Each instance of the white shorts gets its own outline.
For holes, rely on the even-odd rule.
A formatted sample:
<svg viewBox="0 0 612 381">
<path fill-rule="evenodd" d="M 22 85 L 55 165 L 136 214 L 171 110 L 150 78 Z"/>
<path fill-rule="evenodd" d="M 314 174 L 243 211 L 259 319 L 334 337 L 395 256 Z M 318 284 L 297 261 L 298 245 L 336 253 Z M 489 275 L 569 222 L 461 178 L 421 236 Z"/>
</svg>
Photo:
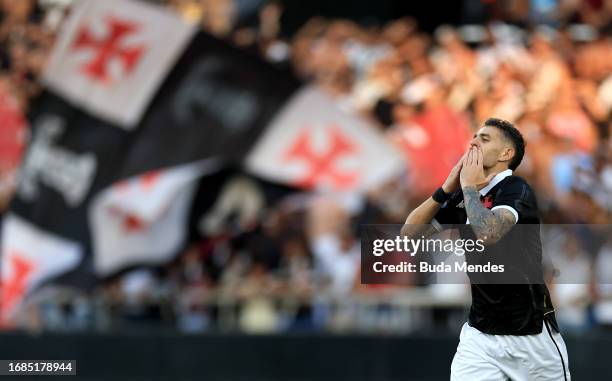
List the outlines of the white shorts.
<svg viewBox="0 0 612 381">
<path fill-rule="evenodd" d="M 483 333 L 465 323 L 461 331 L 459 344 L 451 366 L 451 381 L 485 381 L 508 380 L 519 381 L 542 380 L 559 381 L 570 380 L 567 350 L 561 335 L 551 328 L 552 338 L 545 325 L 540 334 L 520 336 L 506 335 L 491 335 Z M 563 363 L 559 353 L 562 353 Z"/>
</svg>

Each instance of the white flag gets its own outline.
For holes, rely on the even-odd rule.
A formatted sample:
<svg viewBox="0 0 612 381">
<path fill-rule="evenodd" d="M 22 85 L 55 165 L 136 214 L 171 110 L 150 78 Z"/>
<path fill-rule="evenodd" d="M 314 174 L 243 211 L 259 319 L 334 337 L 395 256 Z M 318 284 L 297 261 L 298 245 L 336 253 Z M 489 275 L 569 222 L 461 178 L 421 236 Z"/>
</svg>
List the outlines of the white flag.
<svg viewBox="0 0 612 381">
<path fill-rule="evenodd" d="M 89 211 L 89 218 L 92 231 L 93 245 L 94 270 L 98 275 L 105 276 L 131 265 L 144 264 L 159 264 L 169 260 L 177 253 L 186 238 L 190 206 L 196 189 L 198 179 L 204 174 L 210 173 L 217 168 L 216 161 L 207 160 L 202 162 L 183 165 L 179 167 L 151 172 L 122 181 L 99 193 L 92 202 Z"/>
<path fill-rule="evenodd" d="M 401 157 L 376 129 L 373 125 L 359 117 L 341 110 L 331 98 L 313 86 L 309 86 L 298 91 L 267 129 L 247 159 L 247 166 L 253 173 L 268 179 L 302 187 L 344 192 L 362 191 L 381 183 L 396 175 L 403 169 L 404 163 Z"/>
<path fill-rule="evenodd" d="M 61 32 L 42 80 L 50 89 L 93 114 L 126 129 L 131 129 L 137 124 L 157 89 L 194 33 L 195 28 L 184 23 L 181 19 L 164 8 L 139 2 L 124 0 L 82 0 L 77 2 Z"/>
<path fill-rule="evenodd" d="M 2 230 L 1 275 L 2 284 L 1 293 L 2 317 L 4 321 L 9 320 L 18 309 L 24 297 L 32 290 L 43 282 L 53 277 L 64 273 L 76 267 L 80 262 L 83 256 L 82 245 L 42 230 L 14 214 L 9 214 L 4 218 Z"/>
</svg>

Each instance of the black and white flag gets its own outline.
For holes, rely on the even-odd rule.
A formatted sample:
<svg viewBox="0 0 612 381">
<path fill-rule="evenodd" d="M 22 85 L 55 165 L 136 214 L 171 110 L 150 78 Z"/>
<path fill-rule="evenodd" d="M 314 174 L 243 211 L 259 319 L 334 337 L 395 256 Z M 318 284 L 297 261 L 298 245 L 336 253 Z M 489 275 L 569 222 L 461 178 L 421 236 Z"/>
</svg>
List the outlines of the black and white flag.
<svg viewBox="0 0 612 381">
<path fill-rule="evenodd" d="M 239 50 L 202 32 L 196 32 L 164 8 L 127 0 L 78 2 L 60 35 L 44 80 L 47 90 L 32 104 L 29 117 L 32 129 L 30 144 L 22 164 L 20 182 L 9 213 L 4 222 L 2 238 L 2 312 L 6 319 L 14 313 L 21 299 L 38 286 L 61 275 L 63 280 L 96 278 L 110 275 L 130 265 L 163 263 L 178 253 L 185 241 L 190 208 L 199 179 L 229 164 L 240 163 L 269 122 L 299 85 L 292 75 L 279 71 L 259 58 Z"/>
</svg>

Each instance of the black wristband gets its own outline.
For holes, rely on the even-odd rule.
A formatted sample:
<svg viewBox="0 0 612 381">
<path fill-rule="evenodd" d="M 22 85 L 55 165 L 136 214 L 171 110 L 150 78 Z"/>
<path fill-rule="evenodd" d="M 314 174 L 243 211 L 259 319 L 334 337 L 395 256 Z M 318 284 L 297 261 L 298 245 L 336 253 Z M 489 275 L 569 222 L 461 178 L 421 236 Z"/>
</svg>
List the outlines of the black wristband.
<svg viewBox="0 0 612 381">
<path fill-rule="evenodd" d="M 435 201 L 441 204 L 447 201 L 451 196 L 451 194 L 449 193 L 444 192 L 444 190 L 440 187 L 433 193 L 432 198 Z"/>
</svg>

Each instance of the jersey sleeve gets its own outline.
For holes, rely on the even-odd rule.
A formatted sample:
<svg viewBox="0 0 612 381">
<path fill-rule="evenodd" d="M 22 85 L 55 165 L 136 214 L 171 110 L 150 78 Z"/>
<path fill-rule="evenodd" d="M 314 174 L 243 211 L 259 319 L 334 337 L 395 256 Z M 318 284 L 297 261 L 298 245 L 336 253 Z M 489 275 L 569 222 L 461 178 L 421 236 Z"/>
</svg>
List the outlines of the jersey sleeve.
<svg viewBox="0 0 612 381">
<path fill-rule="evenodd" d="M 516 177 L 500 188 L 495 196 L 491 210 L 501 209 L 505 209 L 511 212 L 515 218 L 515 223 L 522 222 L 526 222 L 532 218 L 537 217 L 537 206 L 533 192 L 527 183 L 520 178 Z"/>
<path fill-rule="evenodd" d="M 461 220 L 461 210 L 455 206 L 460 202 L 459 197 L 462 194 L 459 192 L 455 192 L 441 207 L 434 217 L 432 221 L 432 225 L 439 231 L 443 230 L 443 225 L 448 225 L 461 224 L 466 222 Z"/>
</svg>

